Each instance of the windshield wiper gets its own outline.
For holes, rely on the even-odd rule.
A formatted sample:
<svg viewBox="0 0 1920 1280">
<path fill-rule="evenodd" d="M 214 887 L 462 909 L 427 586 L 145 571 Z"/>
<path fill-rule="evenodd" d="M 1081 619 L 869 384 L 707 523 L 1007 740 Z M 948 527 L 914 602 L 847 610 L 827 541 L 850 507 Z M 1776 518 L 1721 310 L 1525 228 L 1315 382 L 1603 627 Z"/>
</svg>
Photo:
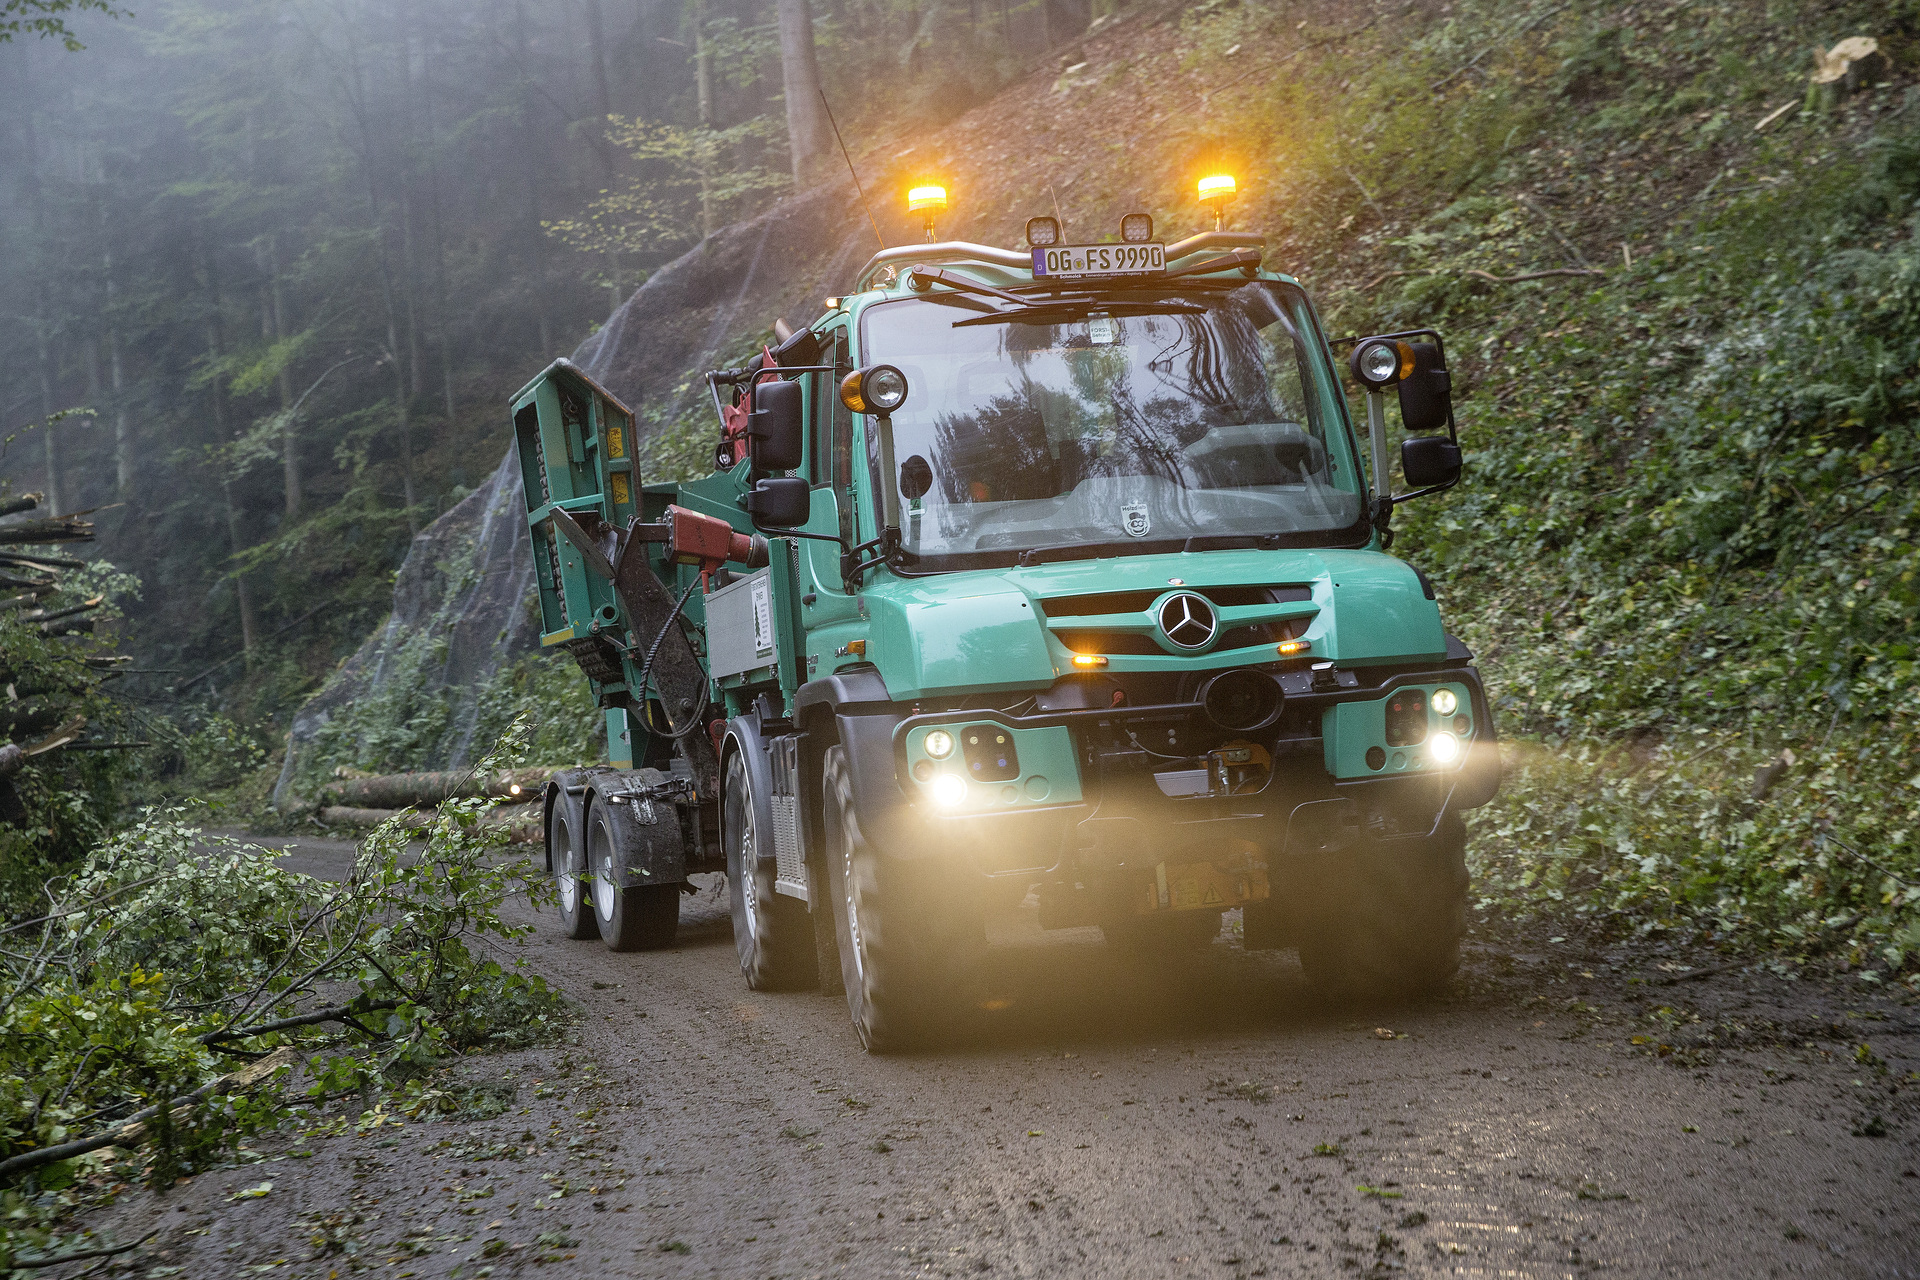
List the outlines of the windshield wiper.
<svg viewBox="0 0 1920 1280">
<path fill-rule="evenodd" d="M 1159 302 L 1133 301 L 1081 297 L 1052 299 L 1044 302 L 1027 302 L 1020 306 L 954 322 L 953 328 L 1033 320 L 1043 316 L 1055 314 L 1068 315 L 1096 309 L 1119 315 L 1205 315 L 1208 309 L 1199 305 L 1171 300 Z"/>
</svg>

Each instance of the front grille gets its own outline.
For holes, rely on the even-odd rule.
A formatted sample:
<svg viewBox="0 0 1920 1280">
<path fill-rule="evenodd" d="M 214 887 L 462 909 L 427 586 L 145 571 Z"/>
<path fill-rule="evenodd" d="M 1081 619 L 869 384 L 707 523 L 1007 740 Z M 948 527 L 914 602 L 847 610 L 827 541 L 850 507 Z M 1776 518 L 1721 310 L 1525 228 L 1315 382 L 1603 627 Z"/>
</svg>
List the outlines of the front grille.
<svg viewBox="0 0 1920 1280">
<path fill-rule="evenodd" d="M 1145 612 L 1165 591 L 1175 589 L 1170 586 L 1154 590 L 1100 593 L 1042 599 L 1040 605 L 1045 616 L 1053 619 L 1137 612 Z M 1185 588 L 1205 597 L 1217 607 L 1234 607 L 1278 603 L 1306 602 L 1312 599 L 1312 587 L 1298 584 L 1248 584 L 1208 587 Z"/>
</svg>

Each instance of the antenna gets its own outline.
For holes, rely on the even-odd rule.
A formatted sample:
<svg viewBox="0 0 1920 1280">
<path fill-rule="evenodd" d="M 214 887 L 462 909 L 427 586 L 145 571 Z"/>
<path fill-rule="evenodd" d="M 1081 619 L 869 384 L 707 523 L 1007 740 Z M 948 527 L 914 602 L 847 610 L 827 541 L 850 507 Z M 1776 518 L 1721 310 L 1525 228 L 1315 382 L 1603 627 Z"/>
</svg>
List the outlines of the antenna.
<svg viewBox="0 0 1920 1280">
<path fill-rule="evenodd" d="M 818 91 L 836 138 L 847 164 L 863 208 L 866 213 L 880 247 L 883 251 L 888 247 L 867 202 L 852 161 L 838 127 L 823 89 Z"/>
</svg>

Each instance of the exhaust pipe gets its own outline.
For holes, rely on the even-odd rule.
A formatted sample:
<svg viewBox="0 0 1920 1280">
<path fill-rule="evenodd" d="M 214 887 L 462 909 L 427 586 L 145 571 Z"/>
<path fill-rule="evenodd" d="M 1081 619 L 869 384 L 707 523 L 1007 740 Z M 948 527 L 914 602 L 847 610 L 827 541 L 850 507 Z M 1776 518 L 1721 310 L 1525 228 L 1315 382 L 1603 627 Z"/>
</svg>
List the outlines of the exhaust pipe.
<svg viewBox="0 0 1920 1280">
<path fill-rule="evenodd" d="M 1246 733 L 1266 728 L 1279 718 L 1284 704 L 1284 691 L 1273 677 L 1263 672 L 1234 668 L 1210 678 L 1201 688 L 1199 701 L 1207 718 L 1219 728 L 1235 732 Z"/>
</svg>

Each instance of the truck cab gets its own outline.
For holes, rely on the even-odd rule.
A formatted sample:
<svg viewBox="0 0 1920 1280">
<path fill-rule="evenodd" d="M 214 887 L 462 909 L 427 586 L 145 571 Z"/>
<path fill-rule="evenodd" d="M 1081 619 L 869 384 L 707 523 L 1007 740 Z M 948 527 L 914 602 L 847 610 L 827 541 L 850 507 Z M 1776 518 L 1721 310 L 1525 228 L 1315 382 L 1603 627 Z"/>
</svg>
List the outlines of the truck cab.
<svg viewBox="0 0 1920 1280">
<path fill-rule="evenodd" d="M 1452 486 L 1461 468 L 1442 343 L 1431 331 L 1366 338 L 1339 362 L 1299 282 L 1266 268 L 1259 237 L 1216 230 L 1167 244 L 1139 234 L 1135 214 L 1118 242 L 1070 247 L 1031 223 L 1026 251 L 946 241 L 883 250 L 820 317 L 744 367 L 708 375 L 722 427 L 714 474 L 689 484 L 634 485 L 620 507 L 608 449 L 574 448 L 589 496 L 556 503 L 542 478 L 539 393 L 631 432 L 631 414 L 576 369 L 556 365 L 516 398 L 535 540 L 552 562 L 541 587 L 553 641 L 580 660 L 608 713 L 612 765 L 559 778 L 549 790 L 549 860 L 567 898 L 649 901 L 631 945 L 659 945 L 686 875 L 725 867 L 742 970 L 753 988 L 841 988 L 864 1045 L 878 1052 L 950 1035 L 985 1005 L 985 916 L 1037 894 L 1043 928 L 1099 926 L 1112 946 L 1144 953 L 1210 945 L 1227 910 L 1242 911 L 1246 947 L 1297 947 L 1310 980 L 1335 992 L 1416 994 L 1442 985 L 1456 968 L 1466 906 L 1463 811 L 1491 800 L 1500 779 L 1493 718 L 1470 652 L 1445 630 L 1431 580 L 1388 552 L 1395 504 Z M 1398 395 L 1406 494 L 1388 487 L 1387 400 Z M 1342 363 L 1365 397 L 1372 477 L 1341 384 Z M 694 515 L 723 527 L 701 558 L 671 526 Z"/>
</svg>

